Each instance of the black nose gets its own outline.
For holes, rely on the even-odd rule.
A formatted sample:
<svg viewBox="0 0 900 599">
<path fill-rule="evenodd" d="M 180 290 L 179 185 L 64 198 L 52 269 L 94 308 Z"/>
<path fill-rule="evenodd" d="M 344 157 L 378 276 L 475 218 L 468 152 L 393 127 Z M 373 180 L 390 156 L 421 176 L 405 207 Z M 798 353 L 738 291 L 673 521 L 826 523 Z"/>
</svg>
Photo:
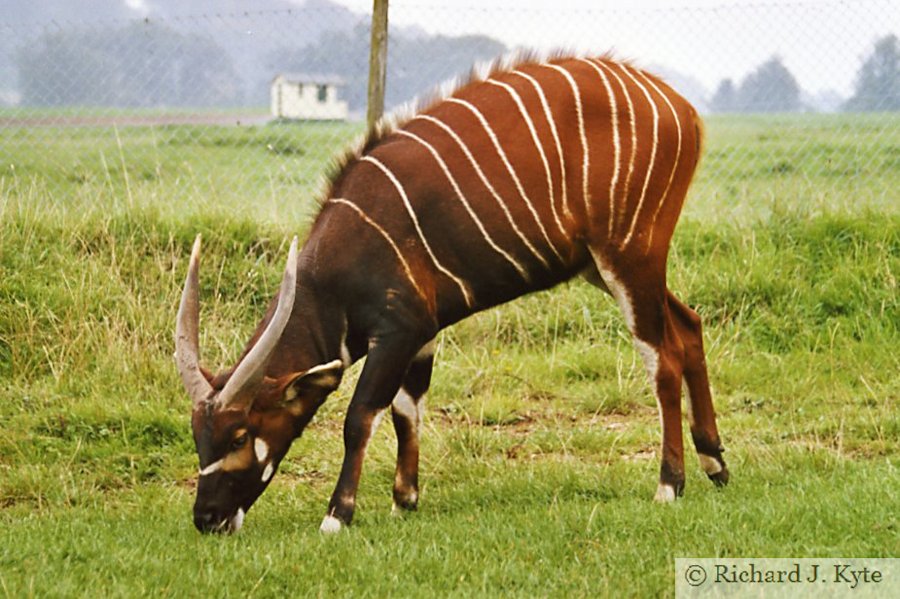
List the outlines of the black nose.
<svg viewBox="0 0 900 599">
<path fill-rule="evenodd" d="M 211 511 L 206 511 L 202 512 L 194 511 L 194 522 L 196 529 L 202 533 L 207 533 L 215 531 L 221 528 L 222 519 L 215 513 Z"/>
</svg>

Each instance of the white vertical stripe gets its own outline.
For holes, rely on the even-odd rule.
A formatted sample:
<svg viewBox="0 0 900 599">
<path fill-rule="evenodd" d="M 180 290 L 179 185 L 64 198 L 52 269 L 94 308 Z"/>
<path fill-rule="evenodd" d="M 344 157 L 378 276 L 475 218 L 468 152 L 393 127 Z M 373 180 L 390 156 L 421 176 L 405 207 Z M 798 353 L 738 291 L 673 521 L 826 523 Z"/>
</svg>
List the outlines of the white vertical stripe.
<svg viewBox="0 0 900 599">
<path fill-rule="evenodd" d="M 659 124 L 659 112 L 655 103 L 647 90 L 630 72 L 624 64 L 619 64 L 622 70 L 643 93 L 652 111 L 653 117 L 653 142 L 650 156 L 639 201 L 635 210 L 629 230 L 620 247 L 624 248 L 630 241 L 634 233 L 646 195 L 656 158 L 658 144 Z"/>
<path fill-rule="evenodd" d="M 507 206 L 481 169 L 468 147 L 455 131 L 443 122 L 432 116 L 423 114 L 415 117 L 417 119 L 424 120 L 434 124 L 440 128 L 449 135 L 457 144 L 466 156 L 482 182 L 489 191 L 504 213 L 510 225 L 516 234 L 537 259 L 543 264 L 546 269 L 551 268 L 546 260 L 530 242 L 521 230 L 517 226 Z"/>
<path fill-rule="evenodd" d="M 549 201 L 554 220 L 559 230 L 565 238 L 568 235 L 562 224 L 556 211 L 553 185 L 550 167 L 544 150 L 539 139 L 534 125 L 520 96 L 513 87 L 503 82 L 489 79 L 486 83 L 500 87 L 506 91 L 514 101 L 519 111 L 529 130 L 533 143 L 538 151 L 545 170 Z"/>
<path fill-rule="evenodd" d="M 451 173 L 447 165 L 433 146 L 422 138 L 408 131 L 402 129 L 397 131 L 398 134 L 406 136 L 414 140 L 426 148 L 435 159 L 449 181 L 457 196 L 460 201 L 486 241 L 493 249 L 504 257 L 520 274 L 526 281 L 529 280 L 529 275 L 522 265 L 509 254 L 497 245 L 485 229 L 482 223 L 465 198 L 456 180 Z"/>
<path fill-rule="evenodd" d="M 567 194 L 565 161 L 561 143 L 555 123 L 545 94 L 539 82 L 533 77 L 521 71 L 517 70 L 512 72 L 513 75 L 517 75 L 524 78 L 530 82 L 539 96 L 545 116 L 553 136 L 559 160 L 561 181 L 561 191 L 563 212 L 570 221 L 573 219 L 568 205 Z"/>
<path fill-rule="evenodd" d="M 392 249 L 400 262 L 407 277 L 419 295 L 427 302 L 427 297 L 423 290 L 419 285 L 415 279 L 408 263 L 402 254 L 399 248 L 386 231 L 377 223 L 370 218 L 354 203 L 342 198 L 332 198 L 327 201 L 329 202 L 346 206 L 354 210 L 360 217 L 365 222 L 376 230 L 385 239 Z"/>
<path fill-rule="evenodd" d="M 626 202 L 629 198 L 632 177 L 634 172 L 637 144 L 636 124 L 634 107 L 631 95 L 622 79 L 611 67 L 601 60 L 597 60 L 596 63 L 607 71 L 616 79 L 625 98 L 628 109 L 631 140 L 631 147 L 628 170 L 626 175 L 625 184 L 622 195 Z M 623 207 L 623 216 L 624 214 L 624 205 Z"/>
<path fill-rule="evenodd" d="M 611 178 L 609 196 L 608 234 L 611 238 L 614 229 L 615 209 L 615 190 L 620 173 L 621 149 L 621 145 L 620 136 L 618 128 L 618 109 L 616 100 L 608 78 L 604 71 L 594 63 L 586 59 L 581 58 L 580 60 L 592 67 L 600 76 L 610 101 L 612 134 L 614 150 L 614 161 L 613 172 Z"/>
<path fill-rule="evenodd" d="M 552 243 L 542 222 L 534 207 L 524 189 L 513 167 L 509 161 L 493 129 L 484 116 L 476 107 L 466 100 L 451 97 L 445 101 L 456 104 L 464 107 L 472 113 L 478 120 L 488 135 L 502 160 L 516 187 L 520 195 L 531 213 L 547 244 L 561 262 L 565 262 L 558 250 Z"/>
<path fill-rule="evenodd" d="M 562 74 L 567 80 L 573 92 L 575 101 L 577 118 L 583 154 L 582 173 L 582 193 L 585 210 L 586 214 L 590 200 L 588 183 L 589 179 L 589 151 L 583 116 L 583 108 L 579 89 L 573 77 L 567 70 L 560 66 L 555 64 L 544 64 L 540 66 L 543 66 L 554 69 Z"/>
<path fill-rule="evenodd" d="M 371 163 L 379 169 L 390 181 L 398 192 L 406 209 L 406 210 L 412 221 L 418 235 L 431 260 L 437 269 L 453 281 L 460 289 L 468 307 L 473 306 L 473 299 L 470 291 L 465 282 L 460 279 L 440 263 L 434 254 L 421 228 L 420 224 L 410 203 L 407 195 L 401 183 L 396 177 L 385 165 L 375 158 L 367 155 L 363 157 L 359 160 Z"/>
<path fill-rule="evenodd" d="M 655 211 L 654 212 L 648 236 L 648 251 L 652 241 L 654 226 L 657 218 L 667 197 L 677 169 L 682 151 L 682 143 L 683 135 L 681 125 L 676 110 L 665 93 L 645 74 L 639 70 L 637 72 L 664 100 L 671 112 L 676 127 L 678 144 L 674 163 L 667 184 Z"/>
</svg>

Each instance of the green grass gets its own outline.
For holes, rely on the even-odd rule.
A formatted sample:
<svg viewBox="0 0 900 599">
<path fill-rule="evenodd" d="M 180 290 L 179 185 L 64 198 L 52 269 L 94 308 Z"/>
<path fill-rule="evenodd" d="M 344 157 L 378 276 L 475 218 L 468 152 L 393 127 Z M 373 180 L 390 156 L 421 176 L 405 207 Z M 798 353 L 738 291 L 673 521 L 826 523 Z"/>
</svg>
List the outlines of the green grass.
<svg viewBox="0 0 900 599">
<path fill-rule="evenodd" d="M 53 141 L 20 154 L 0 179 L 0 589 L 6 596 L 139 595 L 467 595 L 640 596 L 672 594 L 675 556 L 897 556 L 900 551 L 897 516 L 900 385 L 900 208 L 896 132 L 869 119 L 805 117 L 783 122 L 731 116 L 709 121 L 707 156 L 672 248 L 669 285 L 703 315 L 710 373 L 733 482 L 726 490 L 713 489 L 689 454 L 686 497 L 671 506 L 650 502 L 656 484 L 659 424 L 642 368 L 612 300 L 579 280 L 476 316 L 441 334 L 424 438 L 420 512 L 397 519 L 389 515 L 394 443 L 390 426 L 381 427 L 368 455 L 354 527 L 331 539 L 316 532 L 341 463 L 341 422 L 358 366 L 324 407 L 235 537 L 201 537 L 189 522 L 196 466 L 189 426 L 189 406 L 171 362 L 173 320 L 190 245 L 196 232 L 204 233 L 201 345 L 208 365 L 228 366 L 239 352 L 275 290 L 290 235 L 303 230 L 312 209 L 311 186 L 290 168 L 322 169 L 337 146 L 357 132 L 353 127 L 274 125 L 244 129 L 136 128 L 57 131 Z M 792 151 L 780 131 L 800 129 L 809 149 Z M 856 153 L 845 151 L 848 134 L 866 142 Z M 40 131 L 1 131 L 0 135 L 38 135 Z"/>
</svg>

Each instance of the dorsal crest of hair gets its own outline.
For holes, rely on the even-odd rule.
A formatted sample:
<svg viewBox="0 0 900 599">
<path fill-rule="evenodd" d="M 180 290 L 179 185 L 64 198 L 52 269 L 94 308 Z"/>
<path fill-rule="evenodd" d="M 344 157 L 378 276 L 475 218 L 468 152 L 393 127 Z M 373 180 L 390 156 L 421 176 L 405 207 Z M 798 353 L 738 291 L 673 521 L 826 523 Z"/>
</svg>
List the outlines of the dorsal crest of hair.
<svg viewBox="0 0 900 599">
<path fill-rule="evenodd" d="M 426 111 L 470 86 L 480 83 L 499 73 L 515 70 L 527 65 L 540 64 L 582 57 L 579 53 L 563 50 L 555 50 L 544 53 L 528 50 L 520 50 L 486 62 L 477 64 L 464 76 L 452 79 L 438 86 L 430 92 L 420 96 L 396 109 L 378 121 L 373 129 L 360 136 L 332 161 L 323 178 L 317 196 L 320 207 L 333 196 L 333 192 L 347 168 L 356 162 L 379 144 L 382 140 L 403 127 L 417 115 Z M 611 51 L 590 57 L 608 61 L 629 62 L 614 58 Z"/>
</svg>

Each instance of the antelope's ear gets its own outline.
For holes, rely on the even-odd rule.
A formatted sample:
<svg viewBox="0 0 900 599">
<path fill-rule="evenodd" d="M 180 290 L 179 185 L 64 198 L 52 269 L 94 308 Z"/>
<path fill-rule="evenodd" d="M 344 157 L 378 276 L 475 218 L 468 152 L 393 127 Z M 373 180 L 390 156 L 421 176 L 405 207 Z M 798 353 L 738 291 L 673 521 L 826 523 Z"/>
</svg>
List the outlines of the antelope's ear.
<svg viewBox="0 0 900 599">
<path fill-rule="evenodd" d="M 201 373 L 206 380 L 212 385 L 215 378 L 215 375 L 202 366 L 199 367 Z"/>
<path fill-rule="evenodd" d="M 337 388 L 341 382 L 343 371 L 343 364 L 341 360 L 335 360 L 328 363 L 315 366 L 301 373 L 294 375 L 284 387 L 283 398 L 284 403 L 290 403 L 298 399 L 312 398 L 322 399 Z"/>
</svg>

